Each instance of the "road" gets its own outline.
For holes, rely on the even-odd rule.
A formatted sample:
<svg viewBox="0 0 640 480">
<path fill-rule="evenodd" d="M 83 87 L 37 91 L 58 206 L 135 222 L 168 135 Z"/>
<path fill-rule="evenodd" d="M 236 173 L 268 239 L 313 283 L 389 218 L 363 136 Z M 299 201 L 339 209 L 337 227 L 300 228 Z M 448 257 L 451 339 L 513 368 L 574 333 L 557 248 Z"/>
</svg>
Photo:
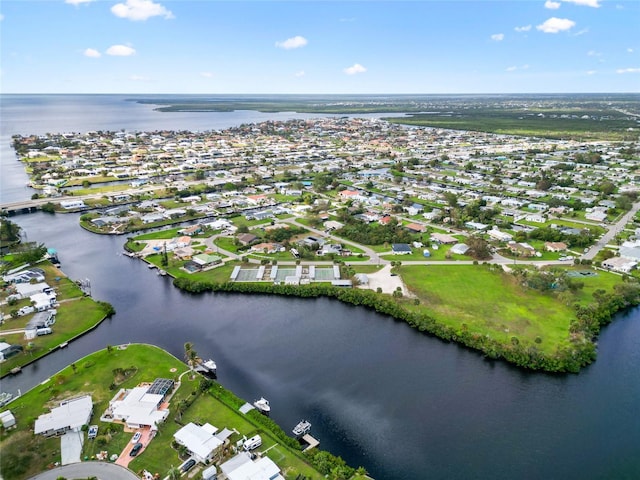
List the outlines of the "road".
<svg viewBox="0 0 640 480">
<path fill-rule="evenodd" d="M 31 480 L 55 480 L 61 477 L 71 479 L 83 479 L 96 477 L 100 480 L 139 480 L 137 475 L 126 468 L 110 463 L 93 461 L 87 462 L 79 463 L 58 467 L 31 477 Z"/>
<path fill-rule="evenodd" d="M 633 218 L 640 208 L 640 202 L 633 204 L 632 208 L 614 224 L 610 226 L 606 233 L 583 255 L 582 259 L 592 260 L 617 234 L 623 230 L 627 223 Z"/>
</svg>

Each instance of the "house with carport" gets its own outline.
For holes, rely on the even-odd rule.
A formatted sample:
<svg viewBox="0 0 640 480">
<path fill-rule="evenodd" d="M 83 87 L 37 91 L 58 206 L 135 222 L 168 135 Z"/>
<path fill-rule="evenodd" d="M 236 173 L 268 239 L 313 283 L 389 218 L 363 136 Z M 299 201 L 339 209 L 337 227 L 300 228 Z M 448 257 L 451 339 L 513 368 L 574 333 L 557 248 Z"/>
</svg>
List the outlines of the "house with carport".
<svg viewBox="0 0 640 480">
<path fill-rule="evenodd" d="M 60 402 L 59 406 L 54 408 L 48 413 L 42 414 L 36 419 L 34 427 L 34 434 L 46 436 L 60 435 L 70 431 L 76 432 L 81 430 L 83 426 L 89 424 L 93 411 L 93 403 L 90 394 Z"/>
<path fill-rule="evenodd" d="M 230 436 L 232 432 L 226 429 L 219 431 L 218 428 L 208 423 L 201 425 L 197 425 L 191 422 L 185 425 L 174 434 L 175 441 L 186 448 L 191 456 L 199 463 L 206 463 L 217 460 L 221 457 L 224 444 L 226 439 Z"/>
</svg>

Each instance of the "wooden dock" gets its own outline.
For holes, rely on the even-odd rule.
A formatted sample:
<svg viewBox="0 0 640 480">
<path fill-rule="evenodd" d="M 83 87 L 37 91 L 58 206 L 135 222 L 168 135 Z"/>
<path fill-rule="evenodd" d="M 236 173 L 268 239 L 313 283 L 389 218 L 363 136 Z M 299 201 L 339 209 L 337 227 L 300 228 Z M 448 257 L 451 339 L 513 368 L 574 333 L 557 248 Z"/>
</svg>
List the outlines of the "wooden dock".
<svg viewBox="0 0 640 480">
<path fill-rule="evenodd" d="M 316 447 L 320 444 L 320 442 L 309 434 L 307 432 L 302 438 L 303 441 L 309 445 L 302 450 L 305 451 L 310 450 Z"/>
</svg>

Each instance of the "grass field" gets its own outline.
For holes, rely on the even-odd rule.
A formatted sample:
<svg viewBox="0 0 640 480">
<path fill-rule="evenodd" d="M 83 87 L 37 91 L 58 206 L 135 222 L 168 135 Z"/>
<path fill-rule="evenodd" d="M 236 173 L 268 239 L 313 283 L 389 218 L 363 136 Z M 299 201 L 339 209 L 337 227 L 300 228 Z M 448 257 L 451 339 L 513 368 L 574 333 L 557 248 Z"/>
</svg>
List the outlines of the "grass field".
<svg viewBox="0 0 640 480">
<path fill-rule="evenodd" d="M 465 324 L 469 332 L 487 334 L 500 342 L 508 343 L 514 335 L 521 342 L 533 343 L 538 336 L 543 340 L 537 347 L 549 353 L 555 351 L 557 345 L 567 345 L 569 324 L 574 315 L 572 310 L 551 296 L 541 294 L 531 290 L 523 290 L 521 286 L 517 285 L 513 277 L 500 271 L 492 272 L 485 266 L 461 265 L 461 266 L 430 265 L 426 266 L 402 266 L 398 271 L 408 287 L 421 301 L 419 307 L 407 304 L 407 308 L 426 312 L 441 322 L 459 329 Z"/>
</svg>

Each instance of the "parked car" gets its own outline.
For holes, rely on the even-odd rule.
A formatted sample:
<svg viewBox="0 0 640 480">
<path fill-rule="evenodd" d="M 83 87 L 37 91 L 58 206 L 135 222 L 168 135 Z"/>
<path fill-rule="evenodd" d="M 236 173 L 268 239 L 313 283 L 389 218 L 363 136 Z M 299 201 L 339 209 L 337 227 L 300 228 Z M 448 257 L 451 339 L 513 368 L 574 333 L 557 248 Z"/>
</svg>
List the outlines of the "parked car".
<svg viewBox="0 0 640 480">
<path fill-rule="evenodd" d="M 97 436 L 98 430 L 98 426 L 96 425 L 91 425 L 88 430 L 88 437 L 89 439 L 93 439 Z"/>
<path fill-rule="evenodd" d="M 131 443 L 136 443 L 140 440 L 141 436 L 141 432 L 136 432 L 132 438 Z"/>
<path fill-rule="evenodd" d="M 132 457 L 137 455 L 142 448 L 143 446 L 143 444 L 138 442 L 139 443 L 134 444 L 129 454 Z"/>
<path fill-rule="evenodd" d="M 23 316 L 34 312 L 35 310 L 33 306 L 29 305 L 30 306 L 24 306 L 19 309 L 17 313 L 18 313 L 19 316 Z"/>
<path fill-rule="evenodd" d="M 181 468 L 181 472 L 185 473 L 191 469 L 196 463 L 197 462 L 193 459 L 190 459 L 184 463 Z"/>
</svg>

